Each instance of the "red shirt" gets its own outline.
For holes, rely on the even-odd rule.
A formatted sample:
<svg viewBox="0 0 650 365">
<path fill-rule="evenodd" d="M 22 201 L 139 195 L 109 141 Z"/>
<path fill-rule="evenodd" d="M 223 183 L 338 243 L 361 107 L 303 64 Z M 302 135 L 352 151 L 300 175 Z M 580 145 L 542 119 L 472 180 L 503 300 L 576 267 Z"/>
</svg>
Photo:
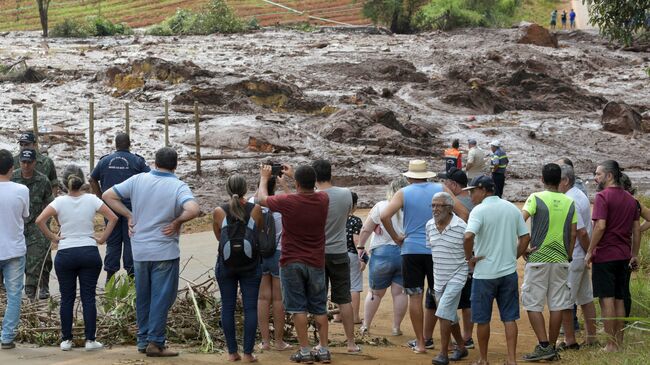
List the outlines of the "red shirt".
<svg viewBox="0 0 650 365">
<path fill-rule="evenodd" d="M 595 197 L 592 218 L 594 221 L 602 219 L 606 220 L 606 228 L 604 233 L 593 254 L 593 262 L 599 263 L 622 260 L 626 260 L 631 258 L 631 242 L 633 222 L 640 219 L 636 201 L 633 196 L 620 187 L 609 187 L 597 193 Z"/>
<path fill-rule="evenodd" d="M 292 194 L 272 196 L 267 198 L 268 208 L 272 211 L 282 213 L 282 227 L 283 225 L 280 265 L 284 266 L 293 262 L 298 262 L 319 268 L 325 268 L 325 226 L 328 212 L 329 198 L 326 192 L 317 192 L 312 194 Z"/>
</svg>

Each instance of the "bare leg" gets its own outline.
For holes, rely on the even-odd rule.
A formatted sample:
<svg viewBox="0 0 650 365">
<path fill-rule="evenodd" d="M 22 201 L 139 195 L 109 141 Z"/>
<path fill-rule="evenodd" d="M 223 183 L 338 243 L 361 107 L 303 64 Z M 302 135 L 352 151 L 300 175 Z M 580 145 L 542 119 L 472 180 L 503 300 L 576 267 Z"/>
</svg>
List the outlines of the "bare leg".
<svg viewBox="0 0 650 365">
<path fill-rule="evenodd" d="M 448 350 L 449 346 L 451 331 L 452 326 L 451 321 L 440 318 L 440 332 L 441 336 L 440 349 L 440 353 L 443 357 L 447 357 Z"/>
<path fill-rule="evenodd" d="M 624 333 L 623 329 L 625 325 L 625 321 L 620 319 L 615 321 L 616 325 L 616 341 L 619 348 L 623 345 Z M 615 305 L 616 317 L 621 318 L 626 317 L 625 302 L 623 300 L 615 299 Z"/>
<path fill-rule="evenodd" d="M 462 313 L 463 333 L 463 339 L 466 341 L 472 338 L 473 328 L 474 330 L 474 324 L 471 320 L 471 308 L 465 308 L 467 309 L 462 309 Z"/>
<path fill-rule="evenodd" d="M 479 360 L 481 363 L 488 364 L 488 346 L 490 335 L 490 323 L 477 324 L 477 330 L 478 344 L 480 356 Z M 508 357 L 510 360 L 510 342 L 508 334 L 508 323 L 515 323 L 515 335 L 516 333 L 516 322 L 505 322 L 506 330 L 506 336 L 508 344 Z M 516 334 L 514 340 L 516 345 Z"/>
<path fill-rule="evenodd" d="M 531 326 L 539 342 L 548 342 L 548 339 L 545 326 L 545 322 L 542 312 L 537 312 L 527 311 L 528 315 Z"/>
<path fill-rule="evenodd" d="M 516 364 L 516 351 L 517 343 L 518 329 L 517 325 L 515 321 L 511 321 L 509 322 L 504 322 L 506 336 L 508 356 L 508 364 Z M 487 348 L 484 354 L 487 356 Z M 489 326 L 488 328 L 488 337 L 489 335 Z"/>
<path fill-rule="evenodd" d="M 309 348 L 308 333 L 308 322 L 306 313 L 296 313 L 292 316 L 297 337 L 301 348 Z M 319 336 L 321 341 L 323 341 L 323 338 L 320 332 L 323 328 L 323 324 L 322 324 L 317 320 L 319 327 Z M 325 333 L 327 336 L 327 321 L 325 321 Z"/>
<path fill-rule="evenodd" d="M 414 294 L 409 296 L 409 301 L 408 305 L 409 309 L 409 313 L 411 321 L 416 338 L 416 345 L 415 350 L 420 351 L 427 351 L 424 344 L 423 327 L 423 313 L 422 300 L 423 294 L 422 293 L 418 294 Z"/>
<path fill-rule="evenodd" d="M 369 328 L 376 313 L 383 297 L 386 292 L 386 288 L 381 290 L 370 290 L 367 295 L 365 300 L 364 307 L 364 314 L 363 327 Z"/>
<path fill-rule="evenodd" d="M 461 329 L 459 323 L 456 323 L 451 325 L 451 334 L 455 340 L 457 344 L 457 346 L 459 350 L 463 350 L 465 347 L 464 340 L 462 336 Z"/>
<path fill-rule="evenodd" d="M 583 313 L 585 324 L 586 336 L 585 341 L 588 345 L 596 341 L 596 323 L 595 319 L 596 315 L 595 306 L 593 302 L 591 302 L 581 306 Z"/>
<path fill-rule="evenodd" d="M 433 338 L 433 333 L 438 319 L 435 315 L 435 309 L 428 309 L 424 308 L 424 319 L 423 336 L 425 340 Z"/>
<path fill-rule="evenodd" d="M 357 350 L 357 347 L 355 343 L 354 330 L 354 322 L 352 304 L 350 303 L 346 303 L 344 304 L 339 304 L 340 314 L 341 319 L 343 324 L 344 330 L 346 337 L 348 350 Z"/>
<path fill-rule="evenodd" d="M 360 300 L 361 292 L 355 291 L 351 291 L 352 304 L 353 316 L 353 323 L 359 323 L 361 322 L 360 317 Z"/>
<path fill-rule="evenodd" d="M 327 347 L 328 345 L 328 320 L 327 315 L 317 315 L 319 316 L 314 316 L 314 318 L 318 325 L 319 341 L 320 348 L 321 347 Z M 301 342 L 301 346 L 302 348 L 302 344 Z"/>
<path fill-rule="evenodd" d="M 392 282 L 391 288 L 391 292 L 393 300 L 393 329 L 400 330 L 401 324 L 405 316 L 407 310 L 408 302 L 408 297 L 403 291 L 403 286 L 393 283 Z"/>
<path fill-rule="evenodd" d="M 283 304 L 282 300 L 281 289 L 281 283 L 279 278 L 272 277 L 272 291 L 273 299 L 272 297 L 273 308 L 274 336 L 276 349 L 283 350 L 287 348 L 287 344 L 283 340 L 284 335 L 285 319 L 285 313 Z"/>
<path fill-rule="evenodd" d="M 562 319 L 563 311 L 550 311 L 549 327 L 549 331 L 548 333 L 549 337 L 549 341 L 551 345 L 555 345 L 556 342 L 559 335 L 559 330 L 562 323 Z M 571 309 L 566 310 L 570 313 L 571 317 L 571 325 L 567 327 L 570 329 L 568 331 L 566 326 L 565 328 L 565 332 L 569 331 L 574 332 L 573 325 L 573 310 Z M 575 340 L 575 333 L 573 336 Z"/>
<path fill-rule="evenodd" d="M 573 324 L 573 310 L 562 310 L 562 323 L 564 330 L 565 335 L 564 340 L 567 345 L 571 345 L 577 342 L 575 335 L 575 330 Z"/>
<path fill-rule="evenodd" d="M 261 280 L 258 298 L 258 324 L 262 341 L 260 347 L 265 350 L 270 350 L 270 345 L 269 316 L 269 311 L 271 303 L 272 293 L 271 275 L 263 275 Z"/>
<path fill-rule="evenodd" d="M 605 331 L 608 336 L 607 346 L 606 344 L 605 350 L 609 352 L 613 352 L 618 351 L 618 346 L 616 340 L 616 331 L 617 327 L 616 320 L 610 319 L 603 320 L 604 326 Z M 605 298 L 600 298 L 601 314 L 603 318 L 611 318 L 616 317 L 615 299 L 612 297 Z"/>
</svg>

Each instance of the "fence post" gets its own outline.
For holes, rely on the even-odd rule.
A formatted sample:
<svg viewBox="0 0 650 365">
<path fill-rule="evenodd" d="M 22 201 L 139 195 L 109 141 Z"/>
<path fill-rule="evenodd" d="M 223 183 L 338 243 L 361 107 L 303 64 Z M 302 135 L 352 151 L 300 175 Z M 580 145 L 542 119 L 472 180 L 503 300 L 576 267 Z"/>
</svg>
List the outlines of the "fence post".
<svg viewBox="0 0 650 365">
<path fill-rule="evenodd" d="M 35 144 L 37 145 L 39 140 L 38 119 L 37 105 L 35 102 L 33 105 L 32 103 L 33 115 L 33 131 L 35 138 Z"/>
<path fill-rule="evenodd" d="M 164 122 L 165 126 L 164 127 L 165 143 L 165 147 L 169 147 L 170 146 L 169 139 L 169 101 L 165 99 L 165 107 Z"/>
<path fill-rule="evenodd" d="M 95 165 L 94 160 L 94 102 L 90 101 L 89 104 L 89 143 L 90 155 L 89 162 L 90 166 L 89 167 L 89 171 L 92 171 Z"/>
<path fill-rule="evenodd" d="M 196 156 L 196 170 L 198 175 L 201 175 L 201 161 L 200 140 L 200 133 L 199 128 L 200 120 L 199 113 L 198 102 L 194 101 L 195 133 Z"/>
<path fill-rule="evenodd" d="M 128 135 L 130 135 L 130 116 L 129 103 L 127 102 L 125 106 L 125 118 L 126 122 L 125 129 L 125 133 Z"/>
</svg>

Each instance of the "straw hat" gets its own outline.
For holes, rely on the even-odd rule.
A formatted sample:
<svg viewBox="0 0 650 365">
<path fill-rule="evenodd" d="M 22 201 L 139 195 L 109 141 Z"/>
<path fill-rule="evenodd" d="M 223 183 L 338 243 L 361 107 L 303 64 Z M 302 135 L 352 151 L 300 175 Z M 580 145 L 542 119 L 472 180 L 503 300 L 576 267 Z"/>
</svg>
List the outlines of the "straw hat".
<svg viewBox="0 0 650 365">
<path fill-rule="evenodd" d="M 403 177 L 404 176 L 408 178 L 419 179 L 426 179 L 431 178 L 436 176 L 436 174 L 430 171 L 427 171 L 427 163 L 423 160 L 411 160 L 409 163 L 409 167 L 407 172 L 403 173 Z"/>
</svg>

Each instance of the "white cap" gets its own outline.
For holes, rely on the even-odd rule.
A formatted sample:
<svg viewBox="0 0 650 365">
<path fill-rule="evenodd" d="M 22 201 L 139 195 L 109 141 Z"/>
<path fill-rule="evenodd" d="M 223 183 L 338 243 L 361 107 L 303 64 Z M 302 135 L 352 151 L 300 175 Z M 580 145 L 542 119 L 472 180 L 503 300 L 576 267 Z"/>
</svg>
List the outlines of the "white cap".
<svg viewBox="0 0 650 365">
<path fill-rule="evenodd" d="M 494 140 L 489 143 L 490 146 L 499 147 L 501 146 L 501 144 L 499 140 Z"/>
</svg>

